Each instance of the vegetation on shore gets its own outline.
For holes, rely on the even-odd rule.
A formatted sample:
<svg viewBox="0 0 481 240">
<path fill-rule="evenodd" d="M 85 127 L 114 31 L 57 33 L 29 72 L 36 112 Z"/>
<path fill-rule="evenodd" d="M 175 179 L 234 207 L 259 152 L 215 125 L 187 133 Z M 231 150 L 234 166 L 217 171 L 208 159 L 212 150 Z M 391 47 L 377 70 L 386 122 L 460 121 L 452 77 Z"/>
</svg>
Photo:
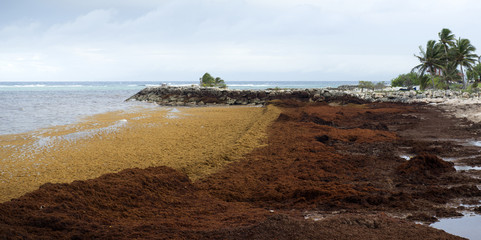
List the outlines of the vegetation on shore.
<svg viewBox="0 0 481 240">
<path fill-rule="evenodd" d="M 419 46 L 420 51 L 418 55 L 413 55 L 421 62 L 412 69 L 410 73 L 402 74 L 390 82 L 393 87 L 411 87 L 416 85 L 420 86 L 421 90 L 432 87 L 434 89 L 467 89 L 476 88 L 481 76 L 481 66 L 479 56 L 475 54 L 476 48 L 471 43 L 469 39 L 463 38 L 456 38 L 454 34 L 449 29 L 445 28 L 438 33 L 439 40 L 428 40 L 425 48 Z"/>
<path fill-rule="evenodd" d="M 224 80 L 219 77 L 217 77 L 215 78 L 208 73 L 205 73 L 200 80 L 200 86 L 205 87 L 212 87 L 227 88 L 227 86 L 224 81 Z"/>
<path fill-rule="evenodd" d="M 373 90 L 378 89 L 382 89 L 387 86 L 386 85 L 384 81 L 380 82 L 374 83 L 370 81 L 359 81 L 358 87 L 362 89 L 368 89 Z"/>
</svg>

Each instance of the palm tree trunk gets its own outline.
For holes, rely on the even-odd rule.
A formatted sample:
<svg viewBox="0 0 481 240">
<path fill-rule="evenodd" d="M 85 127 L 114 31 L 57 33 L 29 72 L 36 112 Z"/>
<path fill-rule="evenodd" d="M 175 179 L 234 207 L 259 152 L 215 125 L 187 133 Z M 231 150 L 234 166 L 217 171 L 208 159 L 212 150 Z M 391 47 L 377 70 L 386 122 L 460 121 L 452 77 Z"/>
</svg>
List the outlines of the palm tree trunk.
<svg viewBox="0 0 481 240">
<path fill-rule="evenodd" d="M 435 75 L 435 69 L 434 67 L 430 67 L 430 77 L 432 82 L 433 90 L 435 89 L 434 77 Z"/>
<path fill-rule="evenodd" d="M 435 89 L 434 76 L 431 72 L 431 75 L 430 75 L 433 87 L 433 91 Z"/>
<path fill-rule="evenodd" d="M 466 84 L 465 77 L 463 69 L 463 65 L 461 64 L 460 66 L 461 72 L 463 83 L 463 89 L 466 89 Z"/>
<path fill-rule="evenodd" d="M 442 78 L 444 81 L 446 85 L 447 89 L 449 89 L 449 82 L 447 78 L 447 70 L 449 62 L 448 55 L 447 45 L 445 44 L 444 43 L 444 48 L 445 52 L 446 64 L 445 66 L 446 74 L 443 70 L 443 74 Z"/>
</svg>

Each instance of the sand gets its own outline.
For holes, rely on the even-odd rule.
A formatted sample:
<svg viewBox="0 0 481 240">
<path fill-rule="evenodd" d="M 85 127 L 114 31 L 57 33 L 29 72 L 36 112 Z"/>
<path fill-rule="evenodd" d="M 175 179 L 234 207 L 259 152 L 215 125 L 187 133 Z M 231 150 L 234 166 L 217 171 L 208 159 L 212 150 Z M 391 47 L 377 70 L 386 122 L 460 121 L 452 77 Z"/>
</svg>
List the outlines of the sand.
<svg viewBox="0 0 481 240">
<path fill-rule="evenodd" d="M 477 99 L 450 99 L 438 104 L 436 104 L 450 115 L 457 118 L 465 118 L 470 121 L 477 123 L 481 122 L 481 100 Z"/>
<path fill-rule="evenodd" d="M 214 172 L 230 162 L 234 161 L 255 148 L 264 145 L 266 136 L 265 128 L 278 117 L 279 111 L 275 106 L 266 108 L 254 107 L 213 107 L 191 108 L 143 108 L 127 112 L 121 111 L 95 115 L 75 124 L 50 128 L 22 134 L 0 136 L 0 203 L 34 190 L 46 183 L 69 183 L 75 180 L 83 180 L 95 178 L 107 173 L 113 173 L 129 168 L 143 168 L 159 166 L 167 166 L 185 173 L 193 181 Z"/>
</svg>

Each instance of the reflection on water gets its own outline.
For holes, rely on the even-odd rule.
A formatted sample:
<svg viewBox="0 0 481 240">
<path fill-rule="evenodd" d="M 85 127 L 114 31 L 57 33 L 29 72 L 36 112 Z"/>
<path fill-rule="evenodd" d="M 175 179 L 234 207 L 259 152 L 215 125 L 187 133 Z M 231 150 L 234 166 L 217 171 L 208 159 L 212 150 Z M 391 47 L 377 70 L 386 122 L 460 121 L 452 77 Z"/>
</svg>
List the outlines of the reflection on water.
<svg viewBox="0 0 481 240">
<path fill-rule="evenodd" d="M 452 234 L 470 239 L 481 239 L 481 215 L 468 215 L 460 218 L 456 218 L 440 219 L 440 221 L 432 224 L 431 226 L 445 231 Z"/>
</svg>

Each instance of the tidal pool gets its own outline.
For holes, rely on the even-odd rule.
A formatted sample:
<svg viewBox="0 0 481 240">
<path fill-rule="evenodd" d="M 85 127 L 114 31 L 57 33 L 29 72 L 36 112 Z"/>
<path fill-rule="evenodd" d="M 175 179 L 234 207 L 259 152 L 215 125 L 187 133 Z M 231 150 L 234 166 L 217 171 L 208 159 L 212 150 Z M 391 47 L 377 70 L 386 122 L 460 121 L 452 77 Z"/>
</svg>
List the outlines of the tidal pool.
<svg viewBox="0 0 481 240">
<path fill-rule="evenodd" d="M 477 239 L 481 239 L 481 215 L 473 214 L 469 214 L 471 215 L 466 215 L 460 218 L 452 218 L 440 219 L 440 221 L 432 224 L 431 226 L 435 228 L 443 230 L 451 234 L 467 238 L 473 240 Z"/>
</svg>

